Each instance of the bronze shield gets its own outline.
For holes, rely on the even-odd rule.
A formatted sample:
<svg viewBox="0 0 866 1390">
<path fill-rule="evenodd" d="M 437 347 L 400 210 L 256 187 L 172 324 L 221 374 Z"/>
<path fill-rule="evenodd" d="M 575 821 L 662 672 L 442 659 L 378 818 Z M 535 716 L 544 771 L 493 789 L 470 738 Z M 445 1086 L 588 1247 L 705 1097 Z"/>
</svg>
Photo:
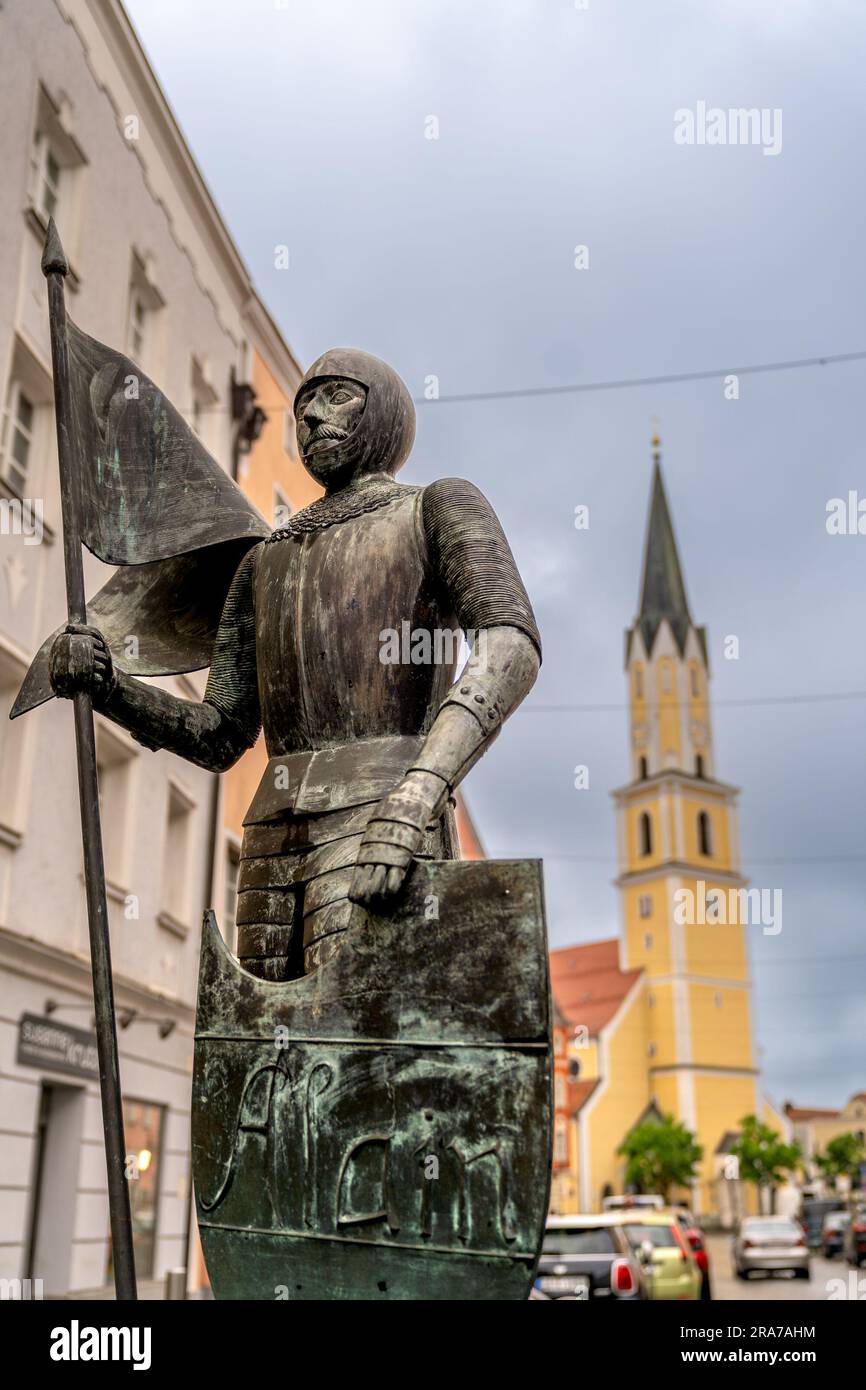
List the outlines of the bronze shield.
<svg viewBox="0 0 866 1390">
<path fill-rule="evenodd" d="M 227 951 L 211 912 L 205 917 L 200 968 L 192 1109 L 193 1167 L 199 1228 L 212 1287 L 218 1299 L 526 1299 L 534 1276 L 549 1199 L 552 1093 L 548 962 L 540 866 L 536 861 L 417 863 L 397 912 L 384 918 L 359 910 L 337 955 L 311 976 L 284 984 L 264 981 L 245 973 Z"/>
</svg>

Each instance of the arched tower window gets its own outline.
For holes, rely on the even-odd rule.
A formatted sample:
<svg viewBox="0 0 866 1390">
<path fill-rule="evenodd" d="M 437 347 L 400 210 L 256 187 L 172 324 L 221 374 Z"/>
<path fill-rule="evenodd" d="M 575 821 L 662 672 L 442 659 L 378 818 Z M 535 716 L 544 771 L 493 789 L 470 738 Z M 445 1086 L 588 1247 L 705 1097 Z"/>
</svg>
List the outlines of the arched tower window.
<svg viewBox="0 0 866 1390">
<path fill-rule="evenodd" d="M 648 776 L 648 762 L 646 756 L 639 756 L 639 780 L 646 780 Z"/>
<path fill-rule="evenodd" d="M 643 670 L 641 665 L 634 666 L 634 697 L 639 700 L 643 699 L 644 692 L 643 687 Z"/>
<path fill-rule="evenodd" d="M 639 825 L 640 852 L 642 856 L 648 856 L 652 854 L 653 850 L 652 822 L 650 816 L 646 811 L 640 814 Z"/>
<path fill-rule="evenodd" d="M 703 855 L 708 857 L 712 855 L 712 830 L 710 818 L 707 812 L 703 810 L 698 815 L 697 821 L 699 852 Z"/>
<path fill-rule="evenodd" d="M 697 754 L 695 760 L 695 776 L 701 779 L 705 778 L 704 761 L 702 754 Z"/>
<path fill-rule="evenodd" d="M 690 665 L 690 678 L 691 696 L 696 699 L 700 697 L 700 680 L 697 666 L 693 661 Z"/>
</svg>

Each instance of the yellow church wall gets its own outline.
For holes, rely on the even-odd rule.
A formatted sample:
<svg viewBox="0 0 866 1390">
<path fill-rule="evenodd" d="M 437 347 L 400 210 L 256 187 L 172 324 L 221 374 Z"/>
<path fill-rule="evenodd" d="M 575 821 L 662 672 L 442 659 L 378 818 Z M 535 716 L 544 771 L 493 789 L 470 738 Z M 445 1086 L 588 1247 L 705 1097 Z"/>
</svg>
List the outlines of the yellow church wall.
<svg viewBox="0 0 866 1390">
<path fill-rule="evenodd" d="M 712 986 L 690 983 L 688 992 L 692 1039 L 692 1060 L 699 1065 L 747 1068 L 752 1067 L 750 994 L 747 988 Z"/>
<path fill-rule="evenodd" d="M 676 1116 L 678 1112 L 678 1089 L 676 1075 L 669 1073 L 658 1075 L 651 1075 L 651 1097 L 655 1102 L 657 1108 L 662 1115 L 672 1114 Z"/>
<path fill-rule="evenodd" d="M 599 1077 L 599 1057 L 598 1044 L 596 1040 L 590 1039 L 585 1044 L 571 1045 L 568 1050 L 569 1057 L 575 1059 L 579 1065 L 579 1080 L 593 1080 Z"/>
<path fill-rule="evenodd" d="M 639 987 L 634 989 L 616 1021 L 605 1030 L 606 1048 L 605 1082 L 586 1104 L 581 1114 L 580 1124 L 588 1126 L 589 1171 L 587 1175 L 589 1211 L 600 1211 L 602 1191 L 607 1183 L 616 1191 L 622 1191 L 624 1160 L 615 1152 L 628 1132 L 640 1118 L 649 1101 L 643 990 Z"/>
<path fill-rule="evenodd" d="M 715 1206 L 715 1183 L 717 1163 L 715 1150 L 726 1131 L 739 1131 L 744 1115 L 753 1114 L 759 1108 L 755 1077 L 699 1073 L 694 1075 L 695 1128 L 698 1140 L 705 1150 L 699 1171 L 702 1210 Z"/>
<path fill-rule="evenodd" d="M 688 662 L 688 707 L 690 719 L 708 727 L 709 720 L 707 694 L 707 680 L 706 673 L 700 662 L 693 659 Z"/>
<path fill-rule="evenodd" d="M 682 925 L 685 944 L 685 967 L 688 974 L 707 975 L 717 979 L 729 979 L 746 982 L 748 978 L 748 963 L 745 932 L 750 929 L 737 924 L 725 925 L 721 923 L 694 921 Z M 694 895 L 695 915 L 700 912 L 701 893 L 698 887 L 698 879 L 683 877 L 679 886 Z M 706 879 L 705 894 L 717 891 L 727 893 L 730 886 Z"/>
<path fill-rule="evenodd" d="M 685 795 L 681 796 L 684 859 L 693 864 L 703 863 L 721 870 L 729 870 L 731 866 L 729 820 L 729 810 L 726 804 L 710 797 L 700 799 Z M 699 850 L 698 819 L 700 811 L 705 811 L 710 819 L 712 856 L 702 855 Z"/>
<path fill-rule="evenodd" d="M 679 766 L 681 761 L 681 714 L 677 691 L 678 671 L 672 659 L 665 656 L 658 661 L 656 671 L 656 690 L 659 714 L 659 741 L 662 764 L 666 766 Z"/>
<path fill-rule="evenodd" d="M 671 972 L 670 935 L 668 921 L 667 880 L 655 879 L 642 883 L 630 883 L 623 886 L 622 895 L 625 931 L 628 955 L 626 964 L 631 969 L 643 967 L 652 972 L 666 974 Z M 639 901 L 642 896 L 649 896 L 653 910 L 647 918 L 640 915 Z"/>
<path fill-rule="evenodd" d="M 674 997 L 673 987 L 669 984 L 655 985 L 648 981 L 646 993 L 647 999 L 646 1024 L 648 1043 L 655 1044 L 651 1063 L 656 1066 L 664 1066 L 673 1065 L 677 1060 Z"/>
</svg>

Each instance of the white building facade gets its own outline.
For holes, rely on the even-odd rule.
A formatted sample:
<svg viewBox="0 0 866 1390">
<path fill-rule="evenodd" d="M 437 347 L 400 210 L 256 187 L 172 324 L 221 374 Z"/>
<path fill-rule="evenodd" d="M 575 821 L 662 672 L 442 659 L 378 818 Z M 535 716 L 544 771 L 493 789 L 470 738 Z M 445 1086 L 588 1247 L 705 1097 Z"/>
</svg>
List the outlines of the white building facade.
<svg viewBox="0 0 866 1390">
<path fill-rule="evenodd" d="M 92 1043 L 92 1001 L 71 708 L 54 700 L 10 724 L 7 713 L 35 650 L 66 614 L 45 284 L 39 260 L 48 217 L 54 215 L 71 268 L 66 287 L 68 312 L 87 333 L 131 355 L 186 415 L 222 466 L 230 469 L 239 425 L 233 415 L 231 381 L 247 382 L 252 352 L 265 355 L 276 378 L 296 383 L 298 367 L 257 296 L 120 5 L 113 0 L 9 0 L 0 11 L 0 144 L 4 181 L 0 218 L 0 999 L 0 1278 L 41 1280 L 45 1295 L 100 1287 L 111 1280 L 111 1259 L 100 1103 Z M 161 1280 L 169 1269 L 188 1265 L 190 1248 L 189 1112 L 195 995 L 201 910 L 213 900 L 215 829 L 221 824 L 216 778 L 164 752 L 148 753 L 112 724 L 97 718 L 97 739 L 116 1000 L 121 1021 L 120 1054 L 139 1279 Z M 166 682 L 175 692 L 197 699 L 204 684 L 199 676 Z M 88 594 L 105 582 L 107 567 L 85 556 Z"/>
</svg>

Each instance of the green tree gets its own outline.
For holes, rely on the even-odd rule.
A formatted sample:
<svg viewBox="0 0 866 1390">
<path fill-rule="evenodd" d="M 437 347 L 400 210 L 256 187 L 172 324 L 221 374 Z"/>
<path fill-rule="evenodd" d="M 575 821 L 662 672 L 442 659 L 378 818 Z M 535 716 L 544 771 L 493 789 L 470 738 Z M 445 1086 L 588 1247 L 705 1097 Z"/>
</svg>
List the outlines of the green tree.
<svg viewBox="0 0 866 1390">
<path fill-rule="evenodd" d="M 760 1188 L 770 1193 L 772 1207 L 774 1200 L 774 1190 L 797 1168 L 802 1152 L 796 1143 L 786 1143 L 777 1132 L 761 1121 L 754 1115 L 747 1115 L 741 1121 L 741 1134 L 731 1146 L 730 1152 L 739 1158 L 739 1174 L 741 1179 L 754 1183 Z"/>
<path fill-rule="evenodd" d="M 866 1161 L 866 1146 L 861 1138 L 851 1131 L 837 1136 L 829 1141 L 824 1152 L 815 1154 L 814 1161 L 827 1179 L 834 1184 L 839 1176 L 847 1176 L 856 1184 L 859 1178 L 859 1166 Z"/>
<path fill-rule="evenodd" d="M 626 1183 L 643 1192 L 658 1193 L 666 1200 L 672 1186 L 687 1185 L 696 1175 L 697 1166 L 703 1155 L 703 1147 L 696 1142 L 695 1135 L 671 1115 L 665 1115 L 660 1120 L 650 1119 L 639 1125 L 628 1134 L 616 1153 L 626 1158 Z"/>
</svg>

